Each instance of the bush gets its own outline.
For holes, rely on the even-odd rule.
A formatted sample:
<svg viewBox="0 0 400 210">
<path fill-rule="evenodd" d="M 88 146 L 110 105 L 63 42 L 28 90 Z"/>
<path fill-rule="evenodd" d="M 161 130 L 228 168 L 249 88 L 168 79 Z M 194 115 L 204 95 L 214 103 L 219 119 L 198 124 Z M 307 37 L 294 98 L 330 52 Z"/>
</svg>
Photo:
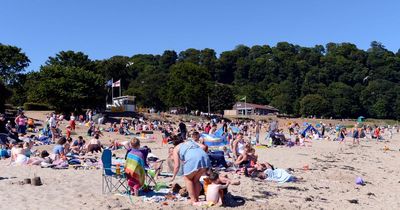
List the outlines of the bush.
<svg viewBox="0 0 400 210">
<path fill-rule="evenodd" d="M 34 103 L 26 102 L 28 103 L 24 103 L 24 110 L 31 110 L 40 111 L 47 110 L 51 110 L 51 107 L 49 105 L 45 104 L 38 103 Z"/>
</svg>

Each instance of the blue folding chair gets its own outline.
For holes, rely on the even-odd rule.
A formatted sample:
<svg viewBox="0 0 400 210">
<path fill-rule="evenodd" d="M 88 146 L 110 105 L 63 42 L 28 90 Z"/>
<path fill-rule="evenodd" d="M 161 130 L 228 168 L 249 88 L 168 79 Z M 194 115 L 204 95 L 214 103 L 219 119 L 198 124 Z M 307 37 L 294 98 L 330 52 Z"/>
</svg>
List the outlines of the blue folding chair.
<svg viewBox="0 0 400 210">
<path fill-rule="evenodd" d="M 116 167 L 112 165 L 112 154 L 111 150 L 107 149 L 106 148 L 103 152 L 101 159 L 103 164 L 103 172 L 102 177 L 103 175 L 102 184 L 102 190 L 103 194 L 106 193 L 110 193 L 117 192 L 122 194 L 129 193 L 130 195 L 130 189 L 128 185 L 127 184 L 127 180 L 123 170 L 120 171 L 122 172 L 118 175 L 114 172 Z"/>
</svg>

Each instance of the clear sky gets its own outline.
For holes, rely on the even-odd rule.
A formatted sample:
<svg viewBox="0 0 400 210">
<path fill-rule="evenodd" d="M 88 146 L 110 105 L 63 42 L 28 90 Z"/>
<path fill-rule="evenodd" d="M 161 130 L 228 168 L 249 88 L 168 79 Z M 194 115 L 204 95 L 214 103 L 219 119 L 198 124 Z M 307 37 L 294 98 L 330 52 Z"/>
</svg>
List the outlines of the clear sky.
<svg viewBox="0 0 400 210">
<path fill-rule="evenodd" d="M 240 44 L 250 45 L 275 44 L 280 41 L 286 41 L 303 46 L 311 46 L 333 42 L 351 42 L 366 50 L 372 40 L 380 41 L 389 49 L 396 52 L 400 47 L 400 1 L 396 0 L 243 0 L 117 0 L 0 0 L 0 43 L 19 46 L 28 56 L 32 62 L 28 70 L 36 70 L 51 56 L 62 50 L 70 50 L 81 51 L 89 55 L 91 59 L 102 59 L 117 55 L 125 55 L 130 56 L 141 53 L 159 54 L 168 49 L 179 51 L 189 48 L 214 48 L 218 53 L 231 49 Z"/>
</svg>

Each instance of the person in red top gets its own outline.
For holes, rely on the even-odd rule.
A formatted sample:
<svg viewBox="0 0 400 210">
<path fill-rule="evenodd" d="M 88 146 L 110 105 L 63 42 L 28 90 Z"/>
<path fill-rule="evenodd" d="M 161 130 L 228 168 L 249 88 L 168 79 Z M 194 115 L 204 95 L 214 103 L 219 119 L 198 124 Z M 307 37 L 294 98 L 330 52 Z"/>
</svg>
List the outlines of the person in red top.
<svg viewBox="0 0 400 210">
<path fill-rule="evenodd" d="M 75 130 L 76 126 L 75 118 L 74 113 L 71 113 L 69 124 L 71 128 L 71 130 Z"/>
<path fill-rule="evenodd" d="M 208 124 L 206 125 L 204 130 L 205 132 L 205 133 L 209 134 L 209 133 L 211 129 L 210 123 L 206 123 Z"/>
<path fill-rule="evenodd" d="M 67 128 L 66 131 L 66 137 L 68 140 L 71 136 L 71 126 L 69 125 L 65 128 Z"/>
<path fill-rule="evenodd" d="M 381 139 L 380 138 L 380 128 L 378 127 L 377 126 L 374 132 L 374 135 L 377 140 Z"/>
</svg>

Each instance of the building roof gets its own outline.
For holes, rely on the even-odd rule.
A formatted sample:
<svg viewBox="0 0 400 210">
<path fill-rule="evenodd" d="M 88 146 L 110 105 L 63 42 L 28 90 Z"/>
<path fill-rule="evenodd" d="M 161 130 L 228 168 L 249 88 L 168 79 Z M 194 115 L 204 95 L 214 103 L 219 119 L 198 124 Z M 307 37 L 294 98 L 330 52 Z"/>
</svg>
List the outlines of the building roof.
<svg viewBox="0 0 400 210">
<path fill-rule="evenodd" d="M 243 108 L 247 107 L 245 108 L 260 109 L 264 109 L 274 111 L 279 111 L 279 110 L 269 105 L 263 105 L 248 103 L 241 102 L 237 102 L 233 107 L 233 109 L 239 109 Z"/>
</svg>

